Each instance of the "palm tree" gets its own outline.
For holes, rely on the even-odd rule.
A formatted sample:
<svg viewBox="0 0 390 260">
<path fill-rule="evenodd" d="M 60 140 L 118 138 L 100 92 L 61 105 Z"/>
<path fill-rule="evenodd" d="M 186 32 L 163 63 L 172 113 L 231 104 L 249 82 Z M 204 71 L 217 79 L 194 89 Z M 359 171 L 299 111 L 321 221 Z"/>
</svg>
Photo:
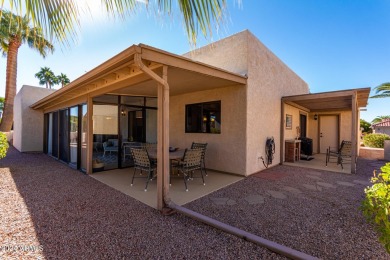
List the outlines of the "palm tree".
<svg viewBox="0 0 390 260">
<path fill-rule="evenodd" d="M 68 84 L 70 83 L 70 81 L 66 74 L 61 73 L 61 74 L 57 76 L 57 80 L 58 84 L 61 83 L 61 87 L 63 87 Z"/>
<path fill-rule="evenodd" d="M 384 83 L 374 88 L 375 91 L 376 89 L 376 94 L 378 94 L 370 97 L 371 98 L 381 98 L 390 97 L 390 82 L 386 82 L 388 83 Z"/>
<path fill-rule="evenodd" d="M 58 83 L 58 79 L 57 78 L 51 69 L 47 67 L 41 67 L 40 71 L 35 74 L 35 77 L 39 79 L 39 84 L 42 85 L 46 85 L 46 89 L 47 88 L 51 89 L 53 85 L 57 84 Z"/>
<path fill-rule="evenodd" d="M 11 130 L 13 122 L 13 110 L 14 100 L 16 93 L 17 65 L 17 60 L 19 47 L 24 43 L 27 43 L 29 47 L 36 50 L 44 57 L 46 56 L 48 51 L 52 52 L 54 48 L 50 42 L 44 38 L 41 27 L 29 27 L 30 19 L 26 16 L 18 16 L 8 11 L 1 10 L 0 25 L 0 51 L 7 57 L 6 76 L 6 83 L 5 85 L 6 89 L 4 106 L 3 117 L 0 127 L 0 131 L 7 132 Z"/>
<path fill-rule="evenodd" d="M 389 119 L 390 117 L 390 115 L 386 115 L 388 116 L 378 116 L 374 119 L 373 119 L 371 123 L 374 124 L 381 122 L 385 119 Z"/>
<path fill-rule="evenodd" d="M 158 15 L 164 14 L 171 15 L 173 12 L 172 2 L 176 3 L 175 7 L 179 9 L 183 19 L 188 38 L 191 43 L 195 44 L 199 30 L 205 37 L 212 32 L 211 24 L 215 21 L 217 26 L 223 21 L 226 7 L 226 0 L 179 0 L 175 1 L 169 0 L 106 0 L 101 1 L 106 12 L 114 17 L 123 19 L 130 15 L 135 13 L 136 9 L 142 5 L 146 5 L 149 10 L 156 10 Z M 75 39 L 77 34 L 76 30 L 79 26 L 79 22 L 81 14 L 82 4 L 79 0 L 56 1 L 40 0 L 26 0 L 24 1 L 8 0 L 11 7 L 16 11 L 20 12 L 25 11 L 28 16 L 32 18 L 32 23 L 44 29 L 44 30 L 50 37 L 54 36 L 59 42 L 68 43 L 67 39 Z M 240 6 L 241 0 L 236 0 Z M 0 0 L 1 7 L 4 0 Z"/>
</svg>

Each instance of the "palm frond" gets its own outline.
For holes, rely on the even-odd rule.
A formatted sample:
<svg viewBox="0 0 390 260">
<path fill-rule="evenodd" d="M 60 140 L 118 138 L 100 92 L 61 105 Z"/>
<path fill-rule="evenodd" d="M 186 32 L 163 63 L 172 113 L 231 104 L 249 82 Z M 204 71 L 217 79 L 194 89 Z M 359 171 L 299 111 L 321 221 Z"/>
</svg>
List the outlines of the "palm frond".
<svg viewBox="0 0 390 260">
<path fill-rule="evenodd" d="M 375 92 L 377 95 L 372 96 L 369 98 L 383 98 L 390 97 L 390 82 L 386 82 L 374 88 Z"/>
<path fill-rule="evenodd" d="M 15 11 L 21 16 L 26 12 L 26 17 L 32 21 L 34 27 L 40 27 L 51 43 L 55 39 L 69 47 L 69 40 L 76 41 L 78 30 L 80 27 L 80 13 L 81 3 L 77 0 L 9 0 L 11 11 Z M 226 7 L 226 0 L 176 0 L 180 12 L 181 12 L 188 38 L 190 42 L 195 45 L 199 30 L 205 37 L 212 34 L 212 25 L 214 22 L 217 27 L 223 20 Z M 140 2 L 142 2 L 147 5 L 151 4 L 148 0 L 143 1 L 137 0 L 101 0 L 106 12 L 109 16 L 124 18 L 135 13 Z M 155 0 L 151 3 L 157 6 L 158 10 L 169 15 L 172 11 L 172 0 Z M 2 6 L 5 0 L 0 0 Z M 242 0 L 235 0 L 240 3 Z"/>
</svg>

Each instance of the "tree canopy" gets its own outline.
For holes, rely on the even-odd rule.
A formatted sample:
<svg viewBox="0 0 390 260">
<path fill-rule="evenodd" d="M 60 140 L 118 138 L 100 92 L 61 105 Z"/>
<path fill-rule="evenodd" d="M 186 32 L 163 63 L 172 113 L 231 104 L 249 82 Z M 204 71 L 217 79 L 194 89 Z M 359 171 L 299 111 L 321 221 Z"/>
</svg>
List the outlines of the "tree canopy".
<svg viewBox="0 0 390 260">
<path fill-rule="evenodd" d="M 138 7 L 145 6 L 149 9 L 154 10 L 159 14 L 172 15 L 174 10 L 179 10 L 181 15 L 188 38 L 191 43 L 195 44 L 199 31 L 205 36 L 212 33 L 212 24 L 215 23 L 217 27 L 225 18 L 226 0 L 179 0 L 175 1 L 169 0 L 101 0 L 102 5 L 107 14 L 114 18 L 124 19 L 135 14 Z M 20 15 L 26 14 L 32 21 L 35 26 L 43 28 L 45 34 L 51 38 L 54 37 L 60 42 L 69 43 L 67 39 L 75 39 L 77 35 L 77 30 L 80 26 L 80 18 L 82 14 L 82 5 L 86 1 L 72 0 L 65 1 L 61 0 L 7 0 L 12 11 L 16 12 Z M 0 0 L 0 6 L 3 6 L 5 0 Z M 240 4 L 242 0 L 235 0 Z"/>
</svg>

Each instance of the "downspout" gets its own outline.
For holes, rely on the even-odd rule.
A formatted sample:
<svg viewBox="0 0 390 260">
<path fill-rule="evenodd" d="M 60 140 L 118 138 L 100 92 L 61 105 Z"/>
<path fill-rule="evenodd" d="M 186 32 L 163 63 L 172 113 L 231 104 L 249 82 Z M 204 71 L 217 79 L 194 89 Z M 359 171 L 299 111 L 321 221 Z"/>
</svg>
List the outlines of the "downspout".
<svg viewBox="0 0 390 260">
<path fill-rule="evenodd" d="M 298 251 L 276 243 L 265 239 L 245 231 L 200 214 L 191 210 L 178 205 L 171 201 L 169 197 L 169 190 L 164 189 L 163 198 L 164 202 L 169 208 L 173 210 L 181 213 L 193 219 L 201 222 L 221 230 L 239 237 L 245 240 L 256 244 L 266 248 L 276 253 L 283 255 L 292 259 L 319 259 L 314 257 Z M 163 79 L 143 64 L 140 53 L 136 53 L 134 59 L 135 64 L 143 71 L 160 84 L 164 86 L 164 89 L 169 89 L 169 86 L 166 80 Z M 170 214 L 166 211 L 165 213 Z M 164 213 L 164 209 L 162 212 Z"/>
<path fill-rule="evenodd" d="M 256 244 L 266 248 L 274 252 L 287 257 L 291 259 L 319 259 L 312 256 L 304 253 L 282 245 L 255 235 L 245 231 L 221 222 L 193 211 L 184 207 L 180 206 L 169 200 L 165 202 L 168 207 L 189 217 L 221 230 L 223 231 L 241 238 L 245 240 Z"/>
</svg>

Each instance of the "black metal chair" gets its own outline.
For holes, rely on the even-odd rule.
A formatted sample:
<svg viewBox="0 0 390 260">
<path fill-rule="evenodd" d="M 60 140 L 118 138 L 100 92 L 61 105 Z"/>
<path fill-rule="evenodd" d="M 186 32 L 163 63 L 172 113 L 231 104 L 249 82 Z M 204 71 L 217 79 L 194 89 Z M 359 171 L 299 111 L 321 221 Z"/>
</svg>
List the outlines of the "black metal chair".
<svg viewBox="0 0 390 260">
<path fill-rule="evenodd" d="M 155 177 L 155 173 L 157 166 L 157 165 L 150 160 L 147 150 L 143 148 L 131 148 L 131 151 L 134 162 L 134 170 L 132 179 L 131 186 L 133 186 L 134 178 L 147 178 L 146 182 L 145 191 L 147 191 L 148 185 L 150 180 L 151 180 Z M 139 177 L 135 177 L 136 171 L 139 170 L 142 172 L 147 172 L 146 176 Z"/>
<path fill-rule="evenodd" d="M 184 182 L 186 191 L 188 191 L 187 181 L 193 178 L 193 174 L 195 170 L 199 170 L 201 174 L 202 181 L 204 186 L 205 184 L 203 173 L 201 169 L 202 155 L 202 149 L 186 149 L 182 160 L 178 162 L 178 164 L 174 167 L 177 167 L 178 171 L 182 173 L 183 175 Z"/>
<path fill-rule="evenodd" d="M 326 167 L 328 164 L 328 162 L 330 162 L 331 157 L 335 157 L 337 160 L 337 165 L 339 165 L 340 163 L 342 170 L 343 168 L 343 162 L 346 160 L 351 160 L 352 141 L 344 141 L 344 139 L 341 143 L 340 148 L 339 148 L 336 150 L 332 150 L 330 146 L 327 150 L 326 157 Z"/>
<path fill-rule="evenodd" d="M 202 155 L 201 170 L 204 171 L 205 175 L 208 176 L 206 169 L 205 162 L 205 154 L 207 146 L 207 143 L 199 143 L 193 142 L 191 146 L 191 149 L 202 149 Z"/>
</svg>

